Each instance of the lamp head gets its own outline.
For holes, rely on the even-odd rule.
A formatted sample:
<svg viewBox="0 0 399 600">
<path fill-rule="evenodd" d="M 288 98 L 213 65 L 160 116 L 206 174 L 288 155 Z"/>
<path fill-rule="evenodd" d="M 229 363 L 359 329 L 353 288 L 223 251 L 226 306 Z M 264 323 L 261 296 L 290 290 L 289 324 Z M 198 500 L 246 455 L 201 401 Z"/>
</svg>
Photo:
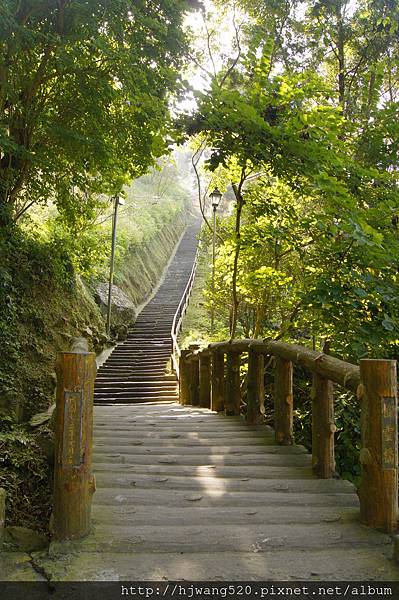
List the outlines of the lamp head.
<svg viewBox="0 0 399 600">
<path fill-rule="evenodd" d="M 220 201 L 222 197 L 222 194 L 216 186 L 215 188 L 211 193 L 209 197 L 210 197 L 213 208 L 216 209 L 219 205 Z"/>
<path fill-rule="evenodd" d="M 118 195 L 120 194 L 116 194 L 110 198 L 111 202 L 113 202 L 117 205 L 122 206 L 125 204 L 125 199 L 122 198 Z"/>
</svg>

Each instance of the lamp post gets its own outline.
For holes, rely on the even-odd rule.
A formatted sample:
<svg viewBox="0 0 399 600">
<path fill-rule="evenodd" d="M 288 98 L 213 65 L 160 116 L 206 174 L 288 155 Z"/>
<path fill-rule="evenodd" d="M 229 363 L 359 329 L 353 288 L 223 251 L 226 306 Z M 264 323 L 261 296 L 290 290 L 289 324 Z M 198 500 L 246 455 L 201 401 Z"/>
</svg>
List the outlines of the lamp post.
<svg viewBox="0 0 399 600">
<path fill-rule="evenodd" d="M 214 314 L 215 292 L 215 261 L 216 239 L 216 211 L 222 198 L 222 194 L 217 187 L 216 187 L 210 195 L 210 197 L 213 209 L 213 235 L 212 258 L 212 294 L 211 317 L 211 334 L 213 334 L 214 326 Z"/>
<path fill-rule="evenodd" d="M 111 317 L 112 294 L 112 290 L 114 270 L 115 247 L 116 243 L 116 233 L 118 210 L 118 206 L 124 205 L 125 201 L 118 196 L 120 195 L 116 195 L 110 199 L 114 202 L 114 206 L 112 224 L 112 239 L 111 248 L 110 269 L 109 278 L 108 299 L 107 312 L 106 331 L 109 338 L 110 333 Z"/>
</svg>

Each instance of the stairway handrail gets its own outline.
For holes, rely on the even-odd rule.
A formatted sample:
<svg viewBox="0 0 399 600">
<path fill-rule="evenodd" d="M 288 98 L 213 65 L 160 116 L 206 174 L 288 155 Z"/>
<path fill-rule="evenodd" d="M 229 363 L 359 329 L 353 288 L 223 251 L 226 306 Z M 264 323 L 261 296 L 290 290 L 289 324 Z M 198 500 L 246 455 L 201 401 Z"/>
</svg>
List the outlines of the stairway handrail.
<svg viewBox="0 0 399 600">
<path fill-rule="evenodd" d="M 240 339 L 228 340 L 217 342 L 213 342 L 204 348 L 194 350 L 185 358 L 205 356 L 217 352 L 221 352 L 226 354 L 233 353 L 244 353 L 250 350 L 264 354 L 279 357 L 305 367 L 312 372 L 324 377 L 343 387 L 356 393 L 360 382 L 360 370 L 359 366 L 328 355 L 322 352 L 315 351 L 303 345 L 295 344 L 269 339 L 241 338 Z"/>
<path fill-rule="evenodd" d="M 176 374 L 179 381 L 179 359 L 181 355 L 181 350 L 178 343 L 178 338 L 181 328 L 183 319 L 189 303 L 197 269 L 200 246 L 198 245 L 191 273 L 179 304 L 174 316 L 171 330 L 172 348 L 171 357 L 172 363 L 172 367 Z"/>
</svg>

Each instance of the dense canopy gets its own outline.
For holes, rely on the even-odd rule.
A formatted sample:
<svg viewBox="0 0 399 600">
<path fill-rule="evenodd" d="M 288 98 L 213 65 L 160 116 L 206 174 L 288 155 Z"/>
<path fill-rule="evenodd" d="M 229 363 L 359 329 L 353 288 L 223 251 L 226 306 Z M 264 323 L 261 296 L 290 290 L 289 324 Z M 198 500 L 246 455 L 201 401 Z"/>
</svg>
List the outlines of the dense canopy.
<svg viewBox="0 0 399 600">
<path fill-rule="evenodd" d="M 190 3 L 180 0 L 141 1 L 117 0 L 3 0 L 0 7 L 0 204 L 2 217 L 17 219 L 34 203 L 55 200 L 61 212 L 90 210 L 95 200 L 93 194 L 118 190 L 123 182 L 143 174 L 155 159 L 167 151 L 170 138 L 169 110 L 172 94 L 178 93 L 182 85 L 180 70 L 187 42 L 181 28 L 183 16 Z"/>
</svg>

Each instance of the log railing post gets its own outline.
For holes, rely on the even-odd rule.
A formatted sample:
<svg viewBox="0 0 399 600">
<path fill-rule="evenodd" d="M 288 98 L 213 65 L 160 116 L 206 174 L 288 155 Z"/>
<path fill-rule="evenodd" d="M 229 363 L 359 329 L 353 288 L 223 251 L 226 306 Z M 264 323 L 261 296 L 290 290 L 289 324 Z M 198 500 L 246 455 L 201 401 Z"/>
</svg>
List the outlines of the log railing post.
<svg viewBox="0 0 399 600">
<path fill-rule="evenodd" d="M 190 356 L 190 374 L 189 397 L 189 403 L 193 406 L 199 406 L 199 361 L 198 356 Z M 195 352 L 200 347 L 196 344 L 192 344 L 188 347 L 191 353 Z"/>
<path fill-rule="evenodd" d="M 193 406 L 199 406 L 200 401 L 199 398 L 199 361 L 198 357 L 193 357 L 190 362 L 191 362 L 190 393 L 190 404 Z"/>
<path fill-rule="evenodd" d="M 225 386 L 225 413 L 229 416 L 240 415 L 241 396 L 240 381 L 240 354 L 237 352 L 227 352 L 227 368 Z"/>
<path fill-rule="evenodd" d="M 284 445 L 289 445 L 293 444 L 293 366 L 291 361 L 276 356 L 275 375 L 275 386 L 274 384 L 275 400 L 274 405 L 275 409 L 274 414 L 275 438 L 278 443 Z"/>
<path fill-rule="evenodd" d="M 179 398 L 180 404 L 185 405 L 189 404 L 189 394 L 191 371 L 191 367 L 190 363 L 186 358 L 190 351 L 186 349 L 185 350 L 181 350 L 181 354 L 179 358 Z"/>
<path fill-rule="evenodd" d="M 92 496 L 95 490 L 95 479 L 91 472 L 92 461 L 94 381 L 96 372 L 95 354 L 88 352 L 86 339 L 78 338 L 71 352 L 59 353 L 56 365 L 57 379 L 56 419 L 55 428 L 55 460 L 53 522 L 52 527 L 54 538 L 58 540 L 68 540 L 81 538 L 88 534 L 90 530 Z"/>
<path fill-rule="evenodd" d="M 264 356 L 250 347 L 248 354 L 248 373 L 247 404 L 246 421 L 248 425 L 257 425 L 262 419 L 264 412 Z"/>
<path fill-rule="evenodd" d="M 199 387 L 200 407 L 205 408 L 210 408 L 211 400 L 211 390 L 210 386 L 211 382 L 211 362 L 209 354 L 201 354 L 199 361 Z"/>
<path fill-rule="evenodd" d="M 212 354 L 212 367 L 211 378 L 212 382 L 211 403 L 211 407 L 213 411 L 218 412 L 224 410 L 224 387 L 225 383 L 224 376 L 224 355 L 222 352 L 214 351 Z"/>
<path fill-rule="evenodd" d="M 396 529 L 398 518 L 398 442 L 396 361 L 392 360 L 384 360 L 362 359 L 360 363 L 360 372 L 361 382 L 358 389 L 358 397 L 361 402 L 361 422 L 362 448 L 360 454 L 360 460 L 362 467 L 362 477 L 358 492 L 360 501 L 360 515 L 362 523 L 390 534 Z"/>
<path fill-rule="evenodd" d="M 334 435 L 336 428 L 334 421 L 334 410 L 333 383 L 317 374 L 313 374 L 312 399 L 312 466 L 315 473 L 319 477 L 325 479 L 331 478 L 335 472 L 334 443 Z"/>
</svg>

